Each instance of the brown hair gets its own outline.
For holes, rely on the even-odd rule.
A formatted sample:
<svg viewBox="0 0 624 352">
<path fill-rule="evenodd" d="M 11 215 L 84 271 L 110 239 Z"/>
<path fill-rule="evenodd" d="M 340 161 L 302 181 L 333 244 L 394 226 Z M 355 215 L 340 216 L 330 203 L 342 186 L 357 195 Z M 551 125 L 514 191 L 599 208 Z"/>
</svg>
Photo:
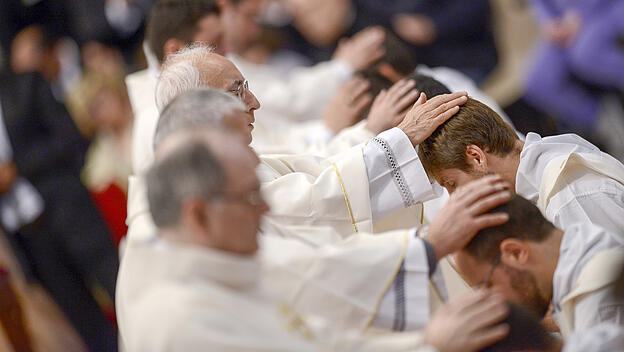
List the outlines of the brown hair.
<svg viewBox="0 0 624 352">
<path fill-rule="evenodd" d="M 541 242 L 548 238 L 555 228 L 552 223 L 546 220 L 538 208 L 528 200 L 518 195 L 514 195 L 509 202 L 490 210 L 489 213 L 496 213 L 501 212 L 509 214 L 509 220 L 505 223 L 501 225 L 484 229 L 478 232 L 476 236 L 469 242 L 465 249 L 466 252 L 478 260 L 492 263 L 500 252 L 500 245 L 502 241 L 508 238 L 513 238 L 537 242 Z"/>
<path fill-rule="evenodd" d="M 467 172 L 470 168 L 466 161 L 466 148 L 470 145 L 475 145 L 485 151 L 499 155 L 507 155 L 513 151 L 518 138 L 513 129 L 494 111 L 484 104 L 470 97 L 467 102 L 461 106 L 457 114 L 452 117 L 436 129 L 431 136 L 420 144 L 418 153 L 424 167 L 430 174 L 446 169 L 459 169 Z"/>
<path fill-rule="evenodd" d="M 159 62 L 163 62 L 164 58 L 163 45 L 170 39 L 175 38 L 189 44 L 197 31 L 197 23 L 204 17 L 210 14 L 219 14 L 219 8 L 216 0 L 160 0 L 152 7 L 147 24 L 146 33 L 147 42 L 150 48 L 156 56 Z"/>
</svg>

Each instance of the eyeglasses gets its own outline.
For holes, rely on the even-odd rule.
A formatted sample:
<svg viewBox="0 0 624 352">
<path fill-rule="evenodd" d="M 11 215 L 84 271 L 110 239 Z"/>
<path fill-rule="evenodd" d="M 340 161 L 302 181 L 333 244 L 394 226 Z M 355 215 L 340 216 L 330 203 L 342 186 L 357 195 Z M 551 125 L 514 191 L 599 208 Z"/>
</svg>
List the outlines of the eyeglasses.
<svg viewBox="0 0 624 352">
<path fill-rule="evenodd" d="M 250 206 L 257 207 L 267 204 L 262 196 L 262 195 L 260 190 L 254 190 L 242 195 L 235 195 L 221 194 L 216 198 L 219 199 L 234 202 L 242 203 Z"/>
<path fill-rule="evenodd" d="M 491 286 L 490 282 L 492 278 L 495 268 L 500 264 L 501 258 L 501 253 L 499 253 L 496 257 L 492 263 L 492 266 L 488 274 L 485 279 L 482 283 L 478 285 L 478 287 L 483 288 L 487 288 Z"/>
<path fill-rule="evenodd" d="M 234 94 L 239 97 L 242 101 L 245 101 L 247 93 L 249 88 L 247 79 L 246 81 L 245 79 L 244 81 L 240 83 L 236 89 L 228 90 L 228 92 L 230 92 Z"/>
</svg>

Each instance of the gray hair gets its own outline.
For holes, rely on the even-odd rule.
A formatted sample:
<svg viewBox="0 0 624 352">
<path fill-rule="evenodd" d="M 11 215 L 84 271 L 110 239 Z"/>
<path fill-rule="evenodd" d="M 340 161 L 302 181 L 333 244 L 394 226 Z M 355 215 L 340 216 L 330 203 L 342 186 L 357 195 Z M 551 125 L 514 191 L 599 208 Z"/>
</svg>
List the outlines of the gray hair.
<svg viewBox="0 0 624 352">
<path fill-rule="evenodd" d="M 182 207 L 185 201 L 190 198 L 200 198 L 208 201 L 219 194 L 226 180 L 226 174 L 218 160 L 205 142 L 198 138 L 192 138 L 171 151 L 165 156 L 159 159 L 155 163 L 148 171 L 146 175 L 148 203 L 154 224 L 160 228 L 174 226 L 179 223 Z"/>
<path fill-rule="evenodd" d="M 180 50 L 176 53 L 169 55 L 163 66 L 156 85 L 155 98 L 157 109 L 161 111 L 177 96 L 182 93 L 189 90 L 206 86 L 206 82 L 203 79 L 199 68 L 200 64 L 203 60 L 209 60 L 209 56 L 213 54 L 213 48 L 207 46 L 202 44 L 194 44 Z"/>
<path fill-rule="evenodd" d="M 208 128 L 221 129 L 225 128 L 222 121 L 225 116 L 232 114 L 237 111 L 245 111 L 245 106 L 240 99 L 224 91 L 212 88 L 200 88 L 191 90 L 182 93 L 173 99 L 169 105 L 162 112 L 157 125 L 154 137 L 154 148 L 158 147 L 168 136 L 183 130 L 190 130 L 200 128 Z"/>
</svg>

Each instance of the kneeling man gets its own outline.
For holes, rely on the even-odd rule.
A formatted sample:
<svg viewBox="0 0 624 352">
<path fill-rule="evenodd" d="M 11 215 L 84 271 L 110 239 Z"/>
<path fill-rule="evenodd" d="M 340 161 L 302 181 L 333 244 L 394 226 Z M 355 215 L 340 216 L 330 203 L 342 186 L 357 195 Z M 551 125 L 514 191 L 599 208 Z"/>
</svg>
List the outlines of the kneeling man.
<svg viewBox="0 0 624 352">
<path fill-rule="evenodd" d="M 519 139 L 512 129 L 490 108 L 474 99 L 468 99 L 457 114 L 437 128 L 419 147 L 419 156 L 426 171 L 451 193 L 456 187 L 487 174 L 495 173 L 501 175 L 514 187 L 516 192 L 537 205 L 545 216 L 558 227 L 565 229 L 568 225 L 578 221 L 590 222 L 624 238 L 624 165 L 577 135 L 569 134 L 541 138 L 537 133 L 528 133 L 524 142 Z"/>
<path fill-rule="evenodd" d="M 544 218 L 537 207 L 527 200 L 516 194 L 509 203 L 498 207 L 491 211 L 508 213 L 509 221 L 502 225 L 481 230 L 455 257 L 461 274 L 473 286 L 492 286 L 503 293 L 508 300 L 526 306 L 542 317 L 553 303 L 553 315 L 565 338 L 573 331 L 582 331 L 604 321 L 624 325 L 624 302 L 619 293 L 624 287 L 622 272 L 624 265 L 624 241 L 618 236 L 612 234 L 599 227 L 589 223 L 578 223 L 569 225 L 564 232 Z"/>
</svg>

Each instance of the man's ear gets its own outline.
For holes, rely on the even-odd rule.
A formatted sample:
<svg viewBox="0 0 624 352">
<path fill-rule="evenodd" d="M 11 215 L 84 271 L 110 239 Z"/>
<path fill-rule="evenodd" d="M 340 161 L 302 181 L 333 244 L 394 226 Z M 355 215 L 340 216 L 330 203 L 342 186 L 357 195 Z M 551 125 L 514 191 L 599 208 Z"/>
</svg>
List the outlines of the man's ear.
<svg viewBox="0 0 624 352">
<path fill-rule="evenodd" d="M 175 53 L 186 46 L 186 44 L 182 41 L 178 39 L 174 38 L 170 38 L 165 42 L 163 46 L 163 52 L 165 60 L 167 56 Z"/>
<path fill-rule="evenodd" d="M 468 145 L 466 148 L 466 161 L 469 166 L 474 170 L 483 172 L 487 172 L 488 166 L 486 153 L 479 147 L 475 145 Z"/>
<path fill-rule="evenodd" d="M 210 206 L 206 202 L 198 198 L 192 198 L 184 201 L 181 207 L 181 212 L 180 217 L 184 223 L 192 228 L 197 229 L 205 229 L 208 227 L 210 220 L 207 214 L 206 207 Z"/>
<path fill-rule="evenodd" d="M 379 74 L 387 79 L 392 82 L 395 83 L 404 77 L 403 76 L 398 72 L 389 64 L 385 62 L 382 62 L 377 65 L 377 70 Z"/>
<path fill-rule="evenodd" d="M 514 238 L 507 238 L 501 242 L 500 246 L 501 256 L 501 262 L 509 266 L 513 267 L 517 269 L 524 269 L 529 259 L 529 246 L 522 241 Z"/>
</svg>

